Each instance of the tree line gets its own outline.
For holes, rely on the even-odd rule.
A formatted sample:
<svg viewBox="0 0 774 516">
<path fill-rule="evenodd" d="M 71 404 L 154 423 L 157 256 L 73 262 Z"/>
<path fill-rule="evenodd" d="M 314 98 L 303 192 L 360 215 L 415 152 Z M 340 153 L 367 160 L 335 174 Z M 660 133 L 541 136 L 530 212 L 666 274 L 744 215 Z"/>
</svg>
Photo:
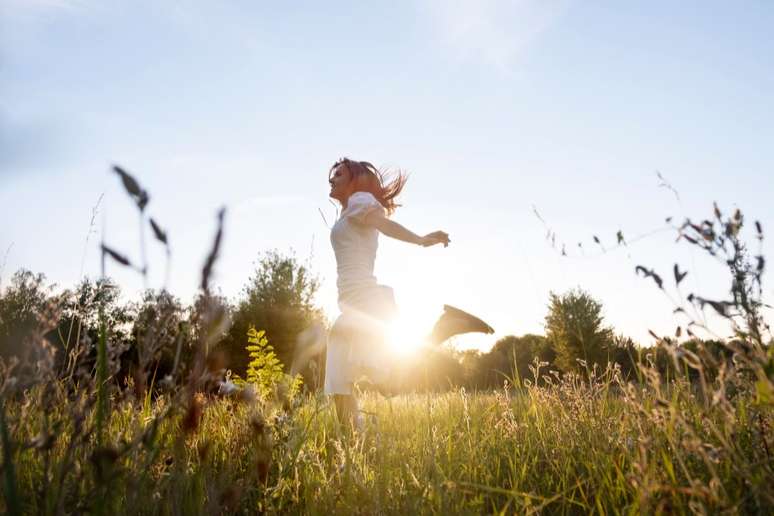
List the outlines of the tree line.
<svg viewBox="0 0 774 516">
<path fill-rule="evenodd" d="M 313 302 L 320 282 L 307 263 L 300 262 L 293 253 L 264 252 L 236 300 L 200 292 L 189 306 L 166 290 L 145 290 L 137 301 L 122 302 L 120 289 L 111 279 L 83 281 L 75 287 L 56 294 L 43 275 L 24 270 L 16 272 L 7 288 L 0 292 L 0 358 L 5 362 L 18 361 L 33 375 L 36 361 L 51 356 L 59 376 L 72 378 L 95 367 L 100 312 L 104 317 L 107 331 L 108 355 L 113 381 L 121 388 L 131 387 L 141 395 L 148 389 L 181 382 L 192 366 L 195 344 L 204 342 L 211 367 L 244 376 L 249 357 L 245 348 L 250 327 L 264 331 L 286 371 L 292 362 L 299 333 L 315 323 L 326 325 L 323 311 Z M 546 372 L 592 374 L 613 365 L 624 378 L 637 379 L 639 362 L 648 361 L 667 373 L 672 365 L 664 349 L 643 347 L 604 324 L 603 305 L 580 287 L 561 294 L 551 293 L 548 301 L 544 335 L 507 336 L 498 340 L 488 352 L 458 351 L 449 345 L 423 348 L 406 363 L 404 390 L 441 390 L 458 386 L 481 389 L 535 380 L 537 367 Z M 730 360 L 731 354 L 722 342 L 691 339 L 678 344 L 687 351 L 708 350 L 719 360 Z M 321 388 L 324 352 L 312 357 L 301 372 L 307 389 Z M 56 352 L 42 355 L 41 350 L 49 348 Z"/>
</svg>

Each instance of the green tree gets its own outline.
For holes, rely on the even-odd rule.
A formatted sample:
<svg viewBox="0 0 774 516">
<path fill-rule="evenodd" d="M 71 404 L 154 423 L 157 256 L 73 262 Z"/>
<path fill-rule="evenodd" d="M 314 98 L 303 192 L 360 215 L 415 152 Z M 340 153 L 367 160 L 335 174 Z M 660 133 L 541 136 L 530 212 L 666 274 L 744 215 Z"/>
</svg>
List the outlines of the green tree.
<svg viewBox="0 0 774 516">
<path fill-rule="evenodd" d="M 585 361 L 587 367 L 591 368 L 594 363 L 603 367 L 607 364 L 609 347 L 614 334 L 610 328 L 603 326 L 602 305 L 581 289 L 574 289 L 560 296 L 551 291 L 550 297 L 549 312 L 545 319 L 546 336 L 556 353 L 556 363 L 564 372 L 577 371 L 584 369 L 579 360 Z"/>
<path fill-rule="evenodd" d="M 521 336 L 510 335 L 499 339 L 488 353 L 482 356 L 483 387 L 495 388 L 501 387 L 505 379 L 522 381 L 526 378 L 532 380 L 533 376 L 529 368 L 535 358 L 542 362 L 548 362 L 550 368 L 553 363 L 556 355 L 544 336 L 531 334 Z"/>
<path fill-rule="evenodd" d="M 640 348 L 632 339 L 623 335 L 615 335 L 611 340 L 608 352 L 608 356 L 609 360 L 618 364 L 620 368 L 623 378 L 630 380 L 635 379 L 638 374 L 638 365 L 640 362 Z"/>
<path fill-rule="evenodd" d="M 291 364 L 297 336 L 314 321 L 322 319 L 322 311 L 314 305 L 313 298 L 319 286 L 319 282 L 307 265 L 300 263 L 294 254 L 283 255 L 277 251 L 270 251 L 262 256 L 254 273 L 245 287 L 232 317 L 232 324 L 223 344 L 227 352 L 229 367 L 237 374 L 244 375 L 245 367 L 249 360 L 244 344 L 244 338 L 251 326 L 263 329 L 282 363 L 286 365 Z"/>
<path fill-rule="evenodd" d="M 0 357 L 7 359 L 13 356 L 19 358 L 23 362 L 36 359 L 33 341 L 49 330 L 45 320 L 54 299 L 52 292 L 53 287 L 45 285 L 45 276 L 41 274 L 35 274 L 27 270 L 21 269 L 14 274 L 10 284 L 0 295 Z"/>
<path fill-rule="evenodd" d="M 231 324 L 231 317 L 234 310 L 226 297 L 220 294 L 198 292 L 192 305 L 188 307 L 188 319 L 190 327 L 192 342 L 204 346 L 206 351 L 214 349 L 228 338 L 229 334 L 228 330 Z"/>
<path fill-rule="evenodd" d="M 136 313 L 132 330 L 132 340 L 125 367 L 132 376 L 137 394 L 143 394 L 152 382 L 157 382 L 174 372 L 178 373 L 191 358 L 191 337 L 188 323 L 185 319 L 186 311 L 179 299 L 165 290 L 146 289 L 142 294 L 141 300 L 133 306 Z"/>
<path fill-rule="evenodd" d="M 405 364 L 404 376 L 401 380 L 400 390 L 407 391 L 428 391 L 443 392 L 454 386 L 464 385 L 466 373 L 465 369 L 471 366 L 470 361 L 473 355 L 458 352 L 449 346 L 426 347 L 411 361 Z M 469 362 L 464 366 L 463 362 Z"/>
<path fill-rule="evenodd" d="M 99 336 L 99 310 L 103 311 L 106 325 L 108 350 L 113 373 L 118 373 L 118 359 L 131 345 L 130 329 L 134 319 L 132 311 L 126 304 L 121 302 L 121 290 L 111 278 L 93 280 L 86 278 L 73 290 L 67 290 L 62 294 L 61 312 L 56 330 L 48 336 L 58 351 L 57 358 L 61 373 L 70 374 L 78 368 L 89 370 L 94 367 L 97 351 L 97 344 Z"/>
</svg>

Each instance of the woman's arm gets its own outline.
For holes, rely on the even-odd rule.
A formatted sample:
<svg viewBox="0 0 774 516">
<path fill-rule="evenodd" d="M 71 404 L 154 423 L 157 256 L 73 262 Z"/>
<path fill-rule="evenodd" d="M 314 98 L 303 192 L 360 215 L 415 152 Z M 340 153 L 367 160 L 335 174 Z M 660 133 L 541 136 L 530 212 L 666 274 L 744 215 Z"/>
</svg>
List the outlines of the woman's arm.
<svg viewBox="0 0 774 516">
<path fill-rule="evenodd" d="M 387 218 L 380 213 L 375 211 L 367 215 L 365 219 L 366 224 L 378 230 L 386 236 L 410 243 L 421 245 L 426 247 L 441 243 L 442 242 L 446 248 L 450 242 L 448 234 L 442 231 L 436 231 L 423 236 L 419 236 L 400 224 Z"/>
</svg>

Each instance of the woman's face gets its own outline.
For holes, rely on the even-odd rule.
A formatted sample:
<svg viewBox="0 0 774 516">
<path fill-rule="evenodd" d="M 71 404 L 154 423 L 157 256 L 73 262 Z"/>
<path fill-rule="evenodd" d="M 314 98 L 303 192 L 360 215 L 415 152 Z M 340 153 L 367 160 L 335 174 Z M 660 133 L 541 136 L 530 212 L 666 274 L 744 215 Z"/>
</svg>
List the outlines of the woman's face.
<svg viewBox="0 0 774 516">
<path fill-rule="evenodd" d="M 330 190 L 329 196 L 343 203 L 349 197 L 350 173 L 345 164 L 341 164 L 335 168 L 329 178 Z"/>
</svg>

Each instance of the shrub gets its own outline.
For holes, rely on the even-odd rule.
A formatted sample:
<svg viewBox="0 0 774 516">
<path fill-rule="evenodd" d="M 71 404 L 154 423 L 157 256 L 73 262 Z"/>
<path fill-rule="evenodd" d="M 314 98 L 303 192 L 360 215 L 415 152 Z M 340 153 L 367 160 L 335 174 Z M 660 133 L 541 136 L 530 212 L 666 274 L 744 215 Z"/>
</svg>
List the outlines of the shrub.
<svg viewBox="0 0 774 516">
<path fill-rule="evenodd" d="M 301 384 L 300 376 L 293 377 L 285 374 L 283 364 L 277 356 L 272 345 L 268 341 L 264 330 L 257 331 L 253 325 L 247 330 L 248 343 L 246 349 L 249 358 L 245 380 L 234 374 L 234 383 L 243 387 L 251 385 L 261 396 L 265 398 L 276 392 L 281 384 L 289 387 L 289 393 L 292 397 L 299 391 Z"/>
</svg>

